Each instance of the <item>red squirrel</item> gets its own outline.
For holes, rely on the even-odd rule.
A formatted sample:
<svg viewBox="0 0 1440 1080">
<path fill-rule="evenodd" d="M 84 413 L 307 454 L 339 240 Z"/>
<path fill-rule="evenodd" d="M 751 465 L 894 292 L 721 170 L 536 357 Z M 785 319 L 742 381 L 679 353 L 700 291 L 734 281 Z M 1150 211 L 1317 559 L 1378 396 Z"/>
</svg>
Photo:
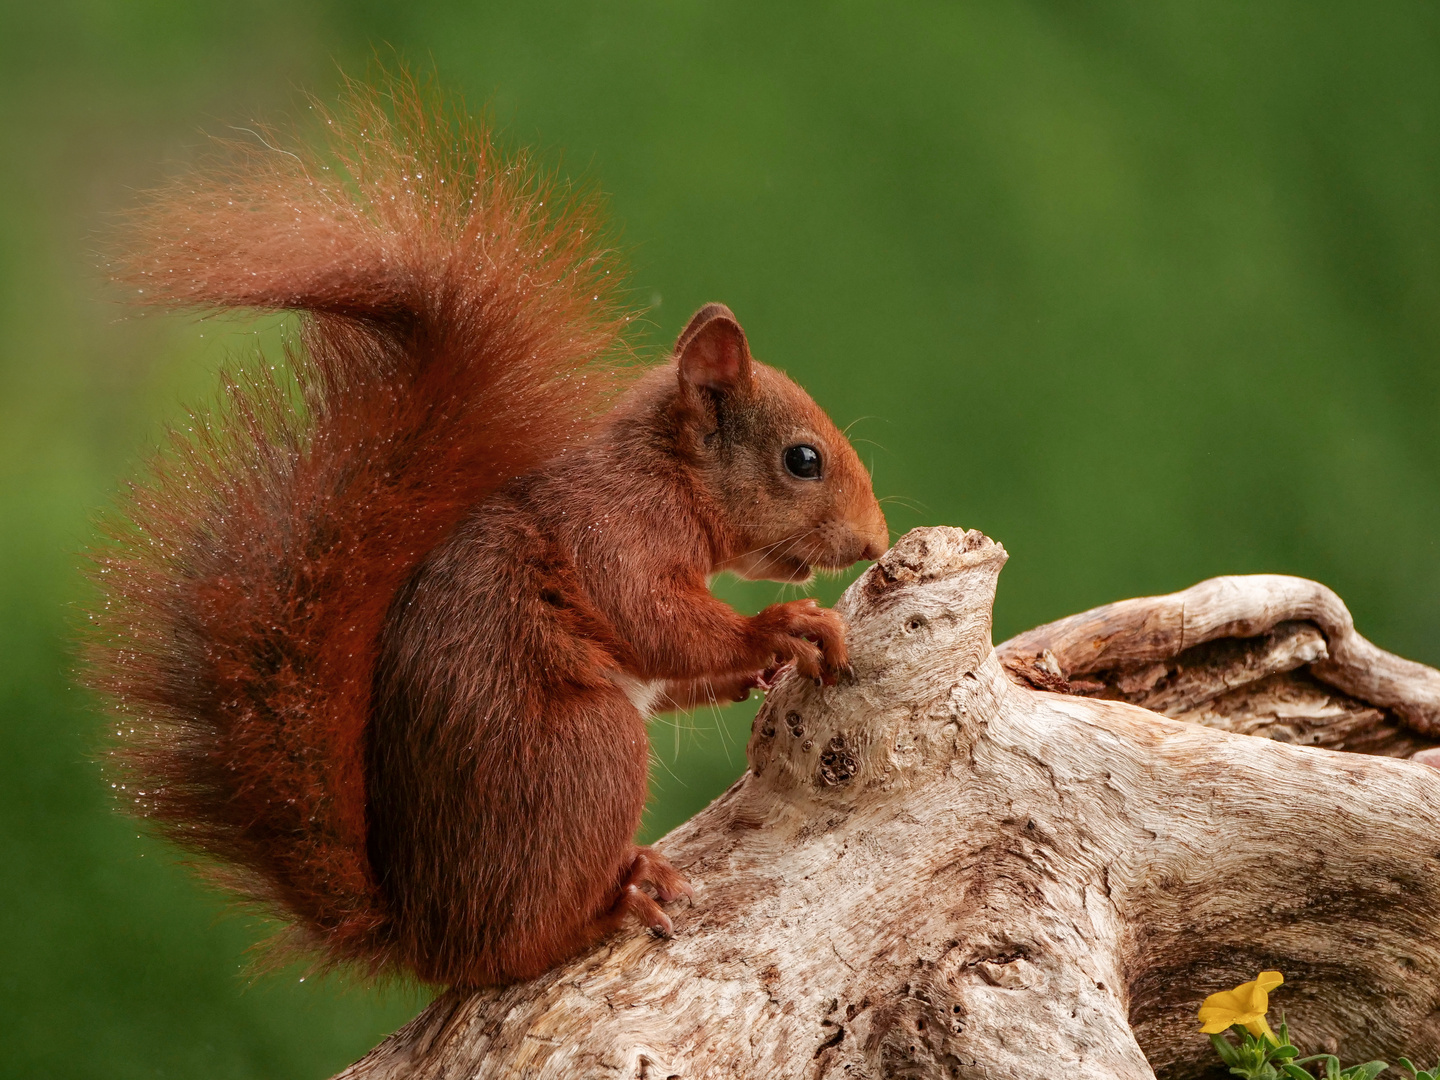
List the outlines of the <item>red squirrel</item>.
<svg viewBox="0 0 1440 1080">
<path fill-rule="evenodd" d="M 842 622 L 806 598 L 742 616 L 711 595 L 707 581 L 718 571 L 795 583 L 882 554 L 888 528 L 861 460 L 822 410 L 787 376 L 755 360 L 735 315 L 718 303 L 699 310 L 666 360 L 637 374 L 626 356 L 611 257 L 596 238 L 592 211 L 498 156 L 482 128 L 446 119 L 428 95 L 400 79 L 379 91 L 352 84 L 323 150 L 240 149 L 226 168 L 192 175 L 152 197 L 135 224 L 142 241 L 127 273 L 141 303 L 300 312 L 300 341 L 289 357 L 295 385 L 256 368 L 226 374 L 226 404 L 177 433 L 125 505 L 96 561 L 104 599 L 95 619 L 93 681 L 117 702 L 122 790 L 129 805 L 187 848 L 209 855 L 223 881 L 286 915 L 297 943 L 331 962 L 469 988 L 535 977 L 630 920 L 667 935 L 672 925 L 661 905 L 691 891 L 662 855 L 633 843 L 647 791 L 647 716 L 653 709 L 742 697 L 778 664 L 824 679 L 847 668 Z"/>
</svg>

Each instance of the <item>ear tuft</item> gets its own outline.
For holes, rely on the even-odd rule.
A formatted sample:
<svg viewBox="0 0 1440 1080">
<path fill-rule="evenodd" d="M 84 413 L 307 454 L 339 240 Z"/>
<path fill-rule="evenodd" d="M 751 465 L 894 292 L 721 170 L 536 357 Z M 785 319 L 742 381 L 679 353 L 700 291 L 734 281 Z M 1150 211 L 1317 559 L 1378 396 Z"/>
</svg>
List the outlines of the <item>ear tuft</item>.
<svg viewBox="0 0 1440 1080">
<path fill-rule="evenodd" d="M 711 303 L 699 310 L 678 338 L 675 348 L 681 382 L 692 386 L 722 390 L 736 390 L 748 386 L 751 378 L 751 357 L 744 333 L 733 313 L 723 304 Z"/>
</svg>

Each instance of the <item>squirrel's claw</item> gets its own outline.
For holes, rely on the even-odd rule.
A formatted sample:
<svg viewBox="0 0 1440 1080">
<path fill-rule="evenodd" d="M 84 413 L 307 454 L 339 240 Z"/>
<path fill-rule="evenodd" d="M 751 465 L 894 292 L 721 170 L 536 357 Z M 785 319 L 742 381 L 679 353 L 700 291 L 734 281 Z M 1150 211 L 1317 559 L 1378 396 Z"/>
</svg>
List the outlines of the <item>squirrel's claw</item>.
<svg viewBox="0 0 1440 1080">
<path fill-rule="evenodd" d="M 618 915 L 633 915 L 652 933 L 659 937 L 668 939 L 674 937 L 674 929 L 672 921 L 655 900 L 636 885 L 631 884 L 623 887 L 615 909 Z"/>
<path fill-rule="evenodd" d="M 793 665 L 788 662 L 772 665 L 768 667 L 754 676 L 754 687 L 766 693 L 772 690 L 786 670 Z"/>
<path fill-rule="evenodd" d="M 632 915 L 657 936 L 670 939 L 675 932 L 670 918 L 660 906 L 660 902 L 671 902 L 684 896 L 693 903 L 694 891 L 692 886 L 664 856 L 647 847 L 636 847 L 633 852 L 613 912 L 618 920 Z M 652 896 L 642 888 L 643 883 L 654 887 L 656 897 Z"/>
</svg>

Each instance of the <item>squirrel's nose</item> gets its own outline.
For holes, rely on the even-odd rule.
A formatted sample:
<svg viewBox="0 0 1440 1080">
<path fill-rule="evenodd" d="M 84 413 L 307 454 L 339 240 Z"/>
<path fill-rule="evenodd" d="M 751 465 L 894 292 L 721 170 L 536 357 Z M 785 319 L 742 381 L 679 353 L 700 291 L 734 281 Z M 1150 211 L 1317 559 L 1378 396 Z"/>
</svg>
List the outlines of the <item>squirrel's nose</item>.
<svg viewBox="0 0 1440 1080">
<path fill-rule="evenodd" d="M 870 531 L 861 554 L 860 559 L 872 561 L 879 559 L 889 547 L 889 537 L 888 528 L 883 519 Z"/>
</svg>

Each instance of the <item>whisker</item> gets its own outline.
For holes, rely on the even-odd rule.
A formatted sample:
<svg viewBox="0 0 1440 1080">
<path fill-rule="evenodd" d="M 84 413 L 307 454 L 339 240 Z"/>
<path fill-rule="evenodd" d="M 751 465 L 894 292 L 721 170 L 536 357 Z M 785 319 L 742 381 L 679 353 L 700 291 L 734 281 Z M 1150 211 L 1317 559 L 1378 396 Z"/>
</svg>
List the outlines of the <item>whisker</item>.
<svg viewBox="0 0 1440 1080">
<path fill-rule="evenodd" d="M 793 550 L 811 534 L 807 529 L 806 533 L 795 536 L 777 558 L 784 559 L 789 557 Z"/>
<path fill-rule="evenodd" d="M 687 786 L 661 756 L 653 752 L 649 755 L 651 762 L 657 765 L 673 780 L 674 780 L 683 787 Z"/>
<path fill-rule="evenodd" d="M 812 530 L 806 530 L 805 532 L 784 537 L 764 547 L 756 547 L 740 553 L 735 558 L 740 558 L 754 554 L 767 555 L 782 544 L 793 543 L 808 537 Z"/>
<path fill-rule="evenodd" d="M 880 504 L 894 503 L 918 513 L 930 513 L 930 508 L 924 504 L 904 496 L 890 495 L 877 500 Z"/>
<path fill-rule="evenodd" d="M 881 417 L 873 415 L 867 415 L 855 418 L 843 428 L 841 433 L 847 437 L 851 428 L 857 424 L 865 420 L 878 419 L 885 419 Z"/>
<path fill-rule="evenodd" d="M 709 699 L 708 705 L 723 748 L 725 749 L 727 765 L 732 763 L 731 751 L 732 745 L 729 734 L 723 721 L 724 709 L 712 693 Z"/>
</svg>

